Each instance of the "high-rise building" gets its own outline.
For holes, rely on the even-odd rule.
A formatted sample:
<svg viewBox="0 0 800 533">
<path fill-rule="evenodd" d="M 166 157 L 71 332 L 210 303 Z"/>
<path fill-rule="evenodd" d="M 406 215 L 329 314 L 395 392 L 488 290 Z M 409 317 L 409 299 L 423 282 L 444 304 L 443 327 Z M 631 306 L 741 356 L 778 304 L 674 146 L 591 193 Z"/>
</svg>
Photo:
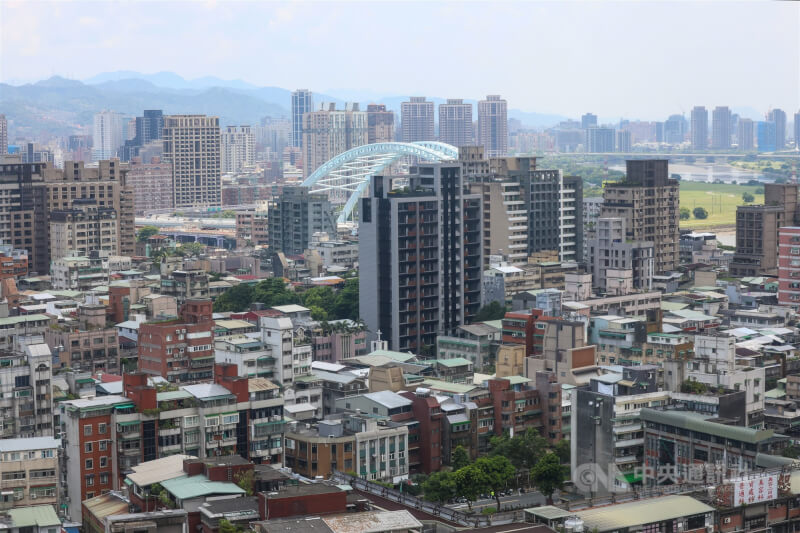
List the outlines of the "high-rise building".
<svg viewBox="0 0 800 533">
<path fill-rule="evenodd" d="M 458 162 L 419 165 L 411 169 L 408 192 L 393 191 L 390 177 L 375 176 L 370 187 L 370 196 L 361 200 L 359 236 L 360 290 L 360 312 L 373 338 L 378 335 L 387 340 L 391 349 L 425 354 L 435 347 L 437 335 L 453 335 L 458 326 L 469 323 L 481 304 L 482 239 L 481 195 L 464 193 L 461 166 Z"/>
<path fill-rule="evenodd" d="M 448 99 L 446 104 L 439 104 L 439 137 L 440 141 L 457 147 L 471 145 L 473 141 L 473 130 L 472 105 L 468 103 L 463 103 L 463 99 Z"/>
<path fill-rule="evenodd" d="M 336 110 L 335 104 L 329 104 L 328 109 L 305 113 L 302 118 L 303 130 L 303 168 L 304 176 L 308 177 L 320 166 L 335 156 L 352 148 L 367 144 L 368 138 L 368 125 L 367 112 L 360 111 L 358 103 L 348 104 L 344 110 Z"/>
<path fill-rule="evenodd" d="M 0 114 L 0 156 L 5 156 L 8 152 L 8 133 L 7 120 L 4 114 Z"/>
<path fill-rule="evenodd" d="M 767 121 L 759 121 L 757 124 L 757 136 L 758 152 L 773 152 L 777 150 L 777 130 L 775 122 Z"/>
<path fill-rule="evenodd" d="M 792 308 L 795 312 L 800 311 L 800 267 L 796 259 L 800 254 L 800 227 L 794 226 L 787 226 L 779 229 L 778 240 L 778 277 L 779 281 L 778 292 L 778 301 L 779 305 Z"/>
<path fill-rule="evenodd" d="M 796 149 L 800 150 L 800 112 L 794 113 L 794 137 L 795 145 Z"/>
<path fill-rule="evenodd" d="M 776 135 L 775 133 L 776 145 L 776 150 L 781 150 L 785 147 L 786 141 L 786 113 L 780 109 L 771 109 L 767 115 L 767 120 L 775 123 Z"/>
<path fill-rule="evenodd" d="M 587 113 L 581 116 L 581 129 L 587 129 L 592 127 L 596 127 L 598 124 L 597 119 L 597 115 L 591 113 Z"/>
<path fill-rule="evenodd" d="M 601 218 L 596 219 L 595 238 L 588 240 L 587 247 L 588 262 L 591 270 L 593 286 L 602 290 L 607 290 L 607 278 L 606 274 L 609 269 L 616 270 L 631 270 L 632 286 L 639 290 L 651 290 L 654 271 L 654 247 L 652 242 L 630 241 L 626 235 L 625 218 Z"/>
<path fill-rule="evenodd" d="M 25 249 L 28 253 L 29 270 L 41 274 L 49 271 L 49 238 L 41 238 L 48 235 L 48 193 L 45 183 L 45 173 L 54 172 L 51 164 L 45 163 L 25 164 L 7 163 L 0 165 L 0 187 L 4 200 L 0 205 L 0 218 L 3 222 L 0 226 L 0 240 L 16 249 Z"/>
<path fill-rule="evenodd" d="M 246 167 L 252 167 L 255 162 L 255 138 L 250 126 L 245 125 L 241 126 L 227 126 L 221 135 L 221 156 L 220 160 L 221 172 L 226 173 L 233 173 L 240 172 Z"/>
<path fill-rule="evenodd" d="M 614 128 L 596 127 L 587 128 L 586 133 L 585 151 L 591 153 L 606 153 L 614 151 Z"/>
<path fill-rule="evenodd" d="M 135 118 L 134 125 L 134 135 L 132 139 L 125 141 L 120 154 L 120 159 L 124 161 L 129 161 L 133 158 L 140 155 L 140 149 L 144 146 L 157 141 L 161 140 L 163 133 L 163 112 L 160 110 L 145 110 L 142 116 Z M 144 161 L 143 162 L 148 163 L 151 161 Z"/>
<path fill-rule="evenodd" d="M 606 184 L 603 195 L 604 201 L 600 217 L 617 217 L 625 219 L 626 238 L 633 241 L 648 241 L 653 243 L 655 250 L 655 271 L 659 273 L 673 270 L 678 267 L 679 251 L 679 182 L 669 177 L 667 160 L 627 160 L 626 165 L 626 177 L 618 182 Z"/>
<path fill-rule="evenodd" d="M 111 111 L 103 111 L 94 115 L 93 140 L 93 144 L 92 161 L 106 160 L 117 157 L 119 149 L 123 146 L 125 140 L 124 131 L 124 123 L 122 114 Z"/>
<path fill-rule="evenodd" d="M 618 130 L 616 133 L 616 151 L 622 153 L 629 153 L 632 147 L 631 140 L 631 132 L 627 130 Z"/>
<path fill-rule="evenodd" d="M 303 115 L 312 111 L 314 106 L 312 92 L 306 89 L 300 89 L 293 92 L 291 98 L 292 113 L 291 117 L 292 127 L 292 138 L 291 140 L 292 146 L 299 148 L 303 146 Z"/>
<path fill-rule="evenodd" d="M 173 196 L 172 167 L 170 163 L 159 163 L 132 164 L 126 178 L 126 183 L 134 192 L 134 204 L 136 214 L 143 214 L 147 211 L 173 209 Z"/>
<path fill-rule="evenodd" d="M 367 120 L 368 126 L 367 143 L 390 142 L 394 140 L 395 127 L 394 126 L 394 113 L 391 111 L 387 111 L 386 106 L 382 104 L 369 104 L 367 107 Z"/>
<path fill-rule="evenodd" d="M 410 101 L 401 103 L 401 130 L 403 142 L 430 141 L 435 140 L 435 136 L 434 123 L 435 119 L 434 112 L 434 103 L 426 101 L 426 97 L 410 97 Z"/>
<path fill-rule="evenodd" d="M 80 198 L 73 200 L 71 208 L 54 210 L 50 212 L 50 253 L 51 261 L 55 261 L 67 256 L 74 251 L 77 255 L 88 257 L 91 251 L 97 250 L 105 252 L 109 255 L 119 255 L 118 241 L 117 214 L 113 207 L 99 207 L 95 198 Z"/>
<path fill-rule="evenodd" d="M 731 142 L 731 113 L 729 108 L 725 106 L 717 106 L 712 113 L 712 136 L 711 147 L 714 149 L 729 149 Z"/>
<path fill-rule="evenodd" d="M 336 222 L 328 196 L 324 193 L 312 193 L 308 187 L 300 186 L 284 185 L 279 194 L 273 196 L 269 204 L 268 214 L 268 230 L 270 249 L 276 252 L 281 251 L 288 255 L 300 255 L 308 248 L 314 234 L 322 231 L 330 235 L 336 235 Z"/>
<path fill-rule="evenodd" d="M 752 151 L 754 147 L 754 122 L 750 119 L 740 118 L 738 122 L 737 141 L 739 151 Z"/>
<path fill-rule="evenodd" d="M 508 132 L 507 109 L 507 102 L 498 95 L 488 95 L 486 99 L 478 102 L 478 144 L 483 146 L 487 157 L 497 157 L 506 156 L 508 149 Z"/>
<path fill-rule="evenodd" d="M 163 152 L 163 160 L 172 164 L 173 172 L 173 204 L 174 208 L 217 206 L 221 205 L 220 138 L 219 118 L 214 116 L 196 115 L 172 115 L 164 117 Z"/>
<path fill-rule="evenodd" d="M 701 106 L 697 106 L 692 109 L 691 116 L 691 129 L 690 136 L 692 149 L 696 151 L 701 151 L 707 149 L 708 145 L 708 113 L 705 107 Z"/>
<path fill-rule="evenodd" d="M 64 172 L 57 171 L 47 175 L 48 211 L 66 211 L 77 207 L 74 203 L 89 199 L 96 199 L 98 208 L 112 209 L 116 214 L 117 219 L 116 232 L 117 249 L 120 255 L 129 256 L 135 255 L 135 230 L 134 191 L 127 181 L 128 166 L 116 160 L 98 162 L 97 167 L 86 168 L 82 162 L 64 162 Z"/>
<path fill-rule="evenodd" d="M 778 239 L 778 232 L 781 227 L 797 225 L 800 220 L 798 216 L 798 184 L 784 184 L 768 183 L 764 185 L 765 196 L 763 205 L 743 205 L 736 208 L 736 250 L 728 268 L 732 276 L 738 277 L 768 275 L 773 276 L 777 275 Z"/>
<path fill-rule="evenodd" d="M 686 119 L 681 115 L 674 114 L 670 116 L 664 123 L 664 141 L 669 144 L 679 144 L 684 142 L 687 128 L 686 125 Z"/>
</svg>

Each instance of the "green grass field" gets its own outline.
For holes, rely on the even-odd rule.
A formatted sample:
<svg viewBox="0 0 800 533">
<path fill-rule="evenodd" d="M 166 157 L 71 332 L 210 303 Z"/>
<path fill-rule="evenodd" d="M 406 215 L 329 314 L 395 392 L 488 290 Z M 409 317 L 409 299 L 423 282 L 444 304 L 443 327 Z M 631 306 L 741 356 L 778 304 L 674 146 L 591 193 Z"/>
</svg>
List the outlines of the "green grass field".
<svg viewBox="0 0 800 533">
<path fill-rule="evenodd" d="M 687 207 L 691 211 L 696 207 L 704 207 L 709 213 L 708 218 L 701 220 L 696 219 L 692 216 L 689 220 L 680 220 L 680 227 L 688 229 L 709 228 L 735 224 L 735 217 L 736 207 L 744 204 L 742 194 L 747 191 L 755 197 L 753 204 L 761 204 L 764 200 L 763 194 L 755 194 L 756 186 L 721 184 L 715 184 L 687 181 L 680 181 L 680 207 Z"/>
</svg>

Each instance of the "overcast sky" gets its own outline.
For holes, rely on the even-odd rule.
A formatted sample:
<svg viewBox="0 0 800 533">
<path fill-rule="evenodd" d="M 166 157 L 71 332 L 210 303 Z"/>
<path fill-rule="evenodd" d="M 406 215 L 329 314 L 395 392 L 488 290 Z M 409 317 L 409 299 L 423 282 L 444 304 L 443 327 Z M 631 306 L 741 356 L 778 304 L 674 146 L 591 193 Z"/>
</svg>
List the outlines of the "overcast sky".
<svg viewBox="0 0 800 533">
<path fill-rule="evenodd" d="M 128 69 L 143 72 L 173 71 L 187 78 L 213 76 L 287 88 L 308 88 L 319 91 L 348 88 L 379 94 L 479 98 L 487 94 L 502 94 L 513 108 L 575 116 L 590 110 L 604 117 L 656 118 L 691 109 L 693 105 L 749 107 L 761 113 L 771 106 L 795 113 L 800 105 L 800 2 L 419 2 L 301 2 L 295 3 L 219 2 L 49 2 L 1 0 L 0 5 L 0 77 L 6 82 L 35 81 L 55 74 L 81 80 L 102 72 Z"/>
</svg>

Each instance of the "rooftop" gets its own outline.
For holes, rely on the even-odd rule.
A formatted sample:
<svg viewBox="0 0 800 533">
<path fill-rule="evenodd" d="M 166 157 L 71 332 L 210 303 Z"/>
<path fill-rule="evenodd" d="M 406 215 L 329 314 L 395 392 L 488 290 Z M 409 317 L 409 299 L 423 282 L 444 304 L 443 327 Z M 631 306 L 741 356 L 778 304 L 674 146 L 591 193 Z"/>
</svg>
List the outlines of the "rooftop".
<svg viewBox="0 0 800 533">
<path fill-rule="evenodd" d="M 230 396 L 232 393 L 224 387 L 215 383 L 203 383 L 201 384 L 197 384 L 184 386 L 182 389 L 189 393 L 193 396 L 199 399 L 206 399 L 224 396 Z"/>
<path fill-rule="evenodd" d="M 672 410 L 668 411 L 648 408 L 642 408 L 640 415 L 643 421 L 649 421 L 708 434 L 752 444 L 756 444 L 770 439 L 774 434 L 773 430 L 757 430 L 745 427 L 725 425 L 714 421 L 711 417 L 698 413 Z"/>
<path fill-rule="evenodd" d="M 35 505 L 21 508 L 14 508 L 7 511 L 12 520 L 15 528 L 36 527 L 61 526 L 61 522 L 52 505 Z"/>
<path fill-rule="evenodd" d="M 206 496 L 217 495 L 222 495 L 245 494 L 245 491 L 232 482 L 221 482 L 211 481 L 204 475 L 196 475 L 170 479 L 163 482 L 162 486 L 178 499 L 183 500 Z"/>
<path fill-rule="evenodd" d="M 184 459 L 193 459 L 196 457 L 189 455 L 178 454 L 146 462 L 132 467 L 133 473 L 128 474 L 127 478 L 140 487 L 145 487 L 155 483 L 160 483 L 167 480 L 186 475 L 183 469 L 183 463 Z"/>
<path fill-rule="evenodd" d="M 388 409 L 392 409 L 411 405 L 412 401 L 396 393 L 386 390 L 377 392 L 367 393 L 362 396 L 382 405 Z"/>
<path fill-rule="evenodd" d="M 689 496 L 675 495 L 670 495 L 657 498 L 653 498 L 607 506 L 577 512 L 573 513 L 583 520 L 585 530 L 596 530 L 600 532 L 618 530 L 705 513 L 714 512 L 713 508 Z"/>
</svg>

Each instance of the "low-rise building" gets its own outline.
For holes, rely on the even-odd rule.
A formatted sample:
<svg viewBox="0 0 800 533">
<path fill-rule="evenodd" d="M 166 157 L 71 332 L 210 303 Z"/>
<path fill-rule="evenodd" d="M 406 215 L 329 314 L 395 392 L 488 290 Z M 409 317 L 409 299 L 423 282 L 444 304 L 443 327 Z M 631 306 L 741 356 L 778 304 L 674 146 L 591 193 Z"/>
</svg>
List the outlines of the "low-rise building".
<svg viewBox="0 0 800 533">
<path fill-rule="evenodd" d="M 2 501 L 10 502 L 12 507 L 23 507 L 39 504 L 58 505 L 58 458 L 61 440 L 50 437 L 18 438 L 0 439 L 0 487 L 3 493 Z"/>
</svg>

